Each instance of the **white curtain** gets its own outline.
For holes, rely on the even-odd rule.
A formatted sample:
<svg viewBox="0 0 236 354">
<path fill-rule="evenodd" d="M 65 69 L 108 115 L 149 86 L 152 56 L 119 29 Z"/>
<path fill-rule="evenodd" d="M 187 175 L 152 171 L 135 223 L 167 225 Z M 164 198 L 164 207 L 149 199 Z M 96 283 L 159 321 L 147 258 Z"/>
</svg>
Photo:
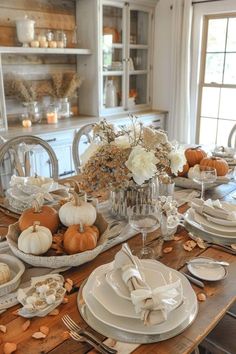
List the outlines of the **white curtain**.
<svg viewBox="0 0 236 354">
<path fill-rule="evenodd" d="M 192 17 L 192 0 L 174 0 L 172 10 L 172 27 L 171 46 L 172 50 L 171 57 L 170 103 L 168 123 L 168 135 L 171 140 L 176 140 L 182 143 L 190 143 L 190 46 Z"/>
</svg>

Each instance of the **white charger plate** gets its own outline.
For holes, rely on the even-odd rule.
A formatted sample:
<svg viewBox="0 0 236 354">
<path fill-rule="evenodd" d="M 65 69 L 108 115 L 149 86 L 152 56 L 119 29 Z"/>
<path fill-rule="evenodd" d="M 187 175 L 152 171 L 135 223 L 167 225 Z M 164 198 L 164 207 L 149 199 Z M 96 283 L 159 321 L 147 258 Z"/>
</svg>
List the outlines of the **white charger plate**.
<svg viewBox="0 0 236 354">
<path fill-rule="evenodd" d="M 122 275 L 120 269 L 112 269 L 112 270 L 108 272 L 105 274 L 106 280 L 109 285 L 115 292 L 118 296 L 124 299 L 131 301 L 130 293 L 126 285 L 122 279 Z M 144 268 L 140 269 L 140 271 L 145 280 L 149 285 L 151 289 L 155 289 L 157 285 L 162 286 L 166 284 L 166 281 L 161 272 L 157 271 L 156 268 L 154 270 L 151 262 L 149 267 L 148 265 L 148 269 Z"/>
<path fill-rule="evenodd" d="M 134 305 L 132 303 L 130 298 L 126 299 L 120 297 L 106 281 L 106 272 L 97 272 L 92 279 L 91 284 L 89 280 L 86 286 L 89 287 L 88 291 L 90 291 L 98 302 L 107 310 L 112 314 L 118 316 L 133 318 L 139 319 L 141 317 L 135 311 Z M 161 272 L 156 271 L 156 265 L 151 263 L 146 265 L 142 272 L 152 274 L 152 288 L 156 288 L 158 283 L 158 286 L 165 285 L 169 283 L 169 279 L 165 279 L 164 276 L 158 278 L 159 273 Z M 180 278 L 174 273 L 172 271 L 168 278 L 171 278 L 171 283 L 176 281 Z M 181 294 L 175 298 L 176 302 L 175 308 L 181 304 L 182 298 Z M 159 279 L 163 280 L 161 284 L 157 281 Z M 121 283 L 125 284 L 121 278 Z M 148 279 L 146 280 L 149 285 Z M 157 278 L 155 278 L 156 274 Z"/>
<path fill-rule="evenodd" d="M 193 309 L 197 307 L 197 300 L 196 295 L 186 277 L 177 271 L 171 269 L 171 272 L 175 273 L 181 279 L 183 290 L 184 299 L 183 304 L 171 312 L 168 317 L 168 320 L 160 324 L 146 327 L 141 320 L 137 319 L 113 315 L 102 306 L 95 298 L 90 290 L 94 281 L 94 278 L 99 274 L 104 274 L 113 268 L 113 263 L 109 263 L 101 266 L 94 270 L 88 279 L 87 282 L 83 288 L 82 293 L 83 299 L 88 309 L 95 318 L 107 326 L 112 326 L 113 328 L 135 334 L 143 334 L 150 335 L 165 333 L 171 331 L 177 327 L 188 318 Z M 143 265 L 152 262 L 158 264 L 158 270 L 162 270 L 163 274 L 167 274 L 170 272 L 170 268 L 158 262 L 151 260 L 143 260 Z"/>
<path fill-rule="evenodd" d="M 216 234 L 218 233 L 208 231 L 202 226 L 195 221 L 193 217 L 191 208 L 189 209 L 188 209 L 184 216 L 185 224 L 186 222 L 186 227 L 187 229 L 203 239 L 207 241 L 211 241 L 223 244 L 230 244 L 228 245 L 235 243 L 236 238 L 231 236 L 227 236 L 223 234 Z M 190 228 L 187 226 L 190 225 Z"/>
<path fill-rule="evenodd" d="M 209 264 L 207 265 L 198 263 L 194 264 L 194 259 L 189 263 L 188 263 L 187 267 L 190 273 L 191 273 L 198 278 L 203 280 L 210 281 L 218 281 L 224 279 L 227 275 L 227 271 L 226 267 L 223 266 L 218 264 Z M 202 261 L 207 261 L 211 260 L 210 258 L 201 257 L 197 257 L 197 262 Z M 214 259 L 212 259 L 212 261 L 214 261 Z"/>
</svg>

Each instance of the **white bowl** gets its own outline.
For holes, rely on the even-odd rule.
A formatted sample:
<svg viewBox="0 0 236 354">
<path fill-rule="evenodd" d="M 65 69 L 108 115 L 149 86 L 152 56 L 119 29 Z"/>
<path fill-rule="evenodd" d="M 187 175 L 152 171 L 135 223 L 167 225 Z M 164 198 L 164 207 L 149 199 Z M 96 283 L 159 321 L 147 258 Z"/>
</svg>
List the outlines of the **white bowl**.
<svg viewBox="0 0 236 354">
<path fill-rule="evenodd" d="M 1 285 L 0 286 L 0 296 L 2 296 L 10 293 L 16 289 L 19 285 L 21 280 L 21 276 L 22 276 L 25 270 L 25 267 L 22 261 L 21 261 L 17 258 L 8 254 L 0 254 L 0 262 L 7 264 L 9 266 L 11 275 L 9 281 Z"/>
</svg>

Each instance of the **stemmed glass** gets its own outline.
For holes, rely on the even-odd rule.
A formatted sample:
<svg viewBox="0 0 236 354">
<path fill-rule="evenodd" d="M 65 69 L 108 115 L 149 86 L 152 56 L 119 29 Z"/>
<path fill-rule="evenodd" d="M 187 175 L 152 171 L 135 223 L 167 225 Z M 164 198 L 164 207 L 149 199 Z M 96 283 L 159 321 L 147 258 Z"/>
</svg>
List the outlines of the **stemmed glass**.
<svg viewBox="0 0 236 354">
<path fill-rule="evenodd" d="M 154 258 L 154 253 L 153 249 L 145 245 L 146 241 L 147 233 L 156 230 L 160 226 L 159 219 L 159 214 L 158 209 L 155 205 L 151 204 L 137 204 L 131 208 L 129 216 L 129 225 L 137 231 L 142 233 L 142 247 L 137 253 L 136 251 L 136 256 L 143 259 L 146 258 Z"/>
<path fill-rule="evenodd" d="M 196 175 L 193 179 L 196 183 L 201 184 L 201 199 L 204 200 L 205 186 L 205 184 L 213 183 L 216 181 L 217 175 L 216 169 L 212 167 L 204 166 L 199 166 L 199 174 Z"/>
</svg>

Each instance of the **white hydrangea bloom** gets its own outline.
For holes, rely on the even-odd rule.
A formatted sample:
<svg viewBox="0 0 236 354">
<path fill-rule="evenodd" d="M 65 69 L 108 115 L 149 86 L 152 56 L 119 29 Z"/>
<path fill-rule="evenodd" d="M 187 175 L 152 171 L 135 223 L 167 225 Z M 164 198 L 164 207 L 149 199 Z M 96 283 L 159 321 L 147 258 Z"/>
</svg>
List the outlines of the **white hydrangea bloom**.
<svg viewBox="0 0 236 354">
<path fill-rule="evenodd" d="M 186 163 L 186 159 L 185 154 L 183 149 L 182 148 L 178 150 L 174 150 L 169 153 L 168 157 L 170 160 L 170 168 L 172 173 L 176 175 L 178 175 L 178 171 L 179 172 L 183 171 L 183 167 Z"/>
<path fill-rule="evenodd" d="M 132 176 L 135 182 L 139 185 L 143 184 L 146 180 L 148 180 L 154 176 L 157 171 L 156 165 L 158 161 L 153 151 L 147 151 L 143 148 L 141 146 L 137 146 L 132 149 L 132 150 L 126 163 L 127 168 L 132 172 Z"/>
</svg>

